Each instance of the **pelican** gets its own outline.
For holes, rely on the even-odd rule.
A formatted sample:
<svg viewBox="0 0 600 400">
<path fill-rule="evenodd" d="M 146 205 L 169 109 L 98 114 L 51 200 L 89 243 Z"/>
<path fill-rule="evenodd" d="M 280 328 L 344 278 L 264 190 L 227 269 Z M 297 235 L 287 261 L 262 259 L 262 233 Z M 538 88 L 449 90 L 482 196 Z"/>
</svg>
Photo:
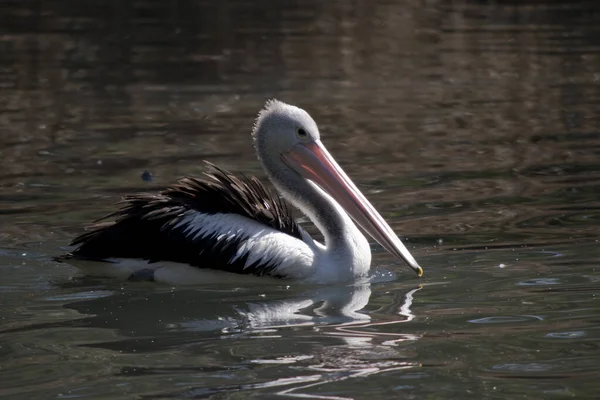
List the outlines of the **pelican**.
<svg viewBox="0 0 600 400">
<path fill-rule="evenodd" d="M 128 195 L 123 198 L 122 208 L 98 220 L 88 231 L 72 240 L 73 252 L 55 258 L 86 269 L 92 263 L 94 274 L 137 280 L 163 281 L 170 283 L 188 283 L 205 282 L 207 278 L 200 271 L 214 270 L 240 274 L 299 280 L 310 283 L 327 283 L 356 280 L 368 274 L 371 258 L 369 243 L 355 224 L 357 224 L 391 254 L 404 262 L 421 277 L 423 270 L 390 227 L 340 167 L 322 144 L 318 127 L 312 117 L 303 109 L 275 100 L 269 100 L 259 113 L 252 131 L 252 137 L 257 156 L 268 177 L 281 196 L 305 214 L 323 234 L 324 244 L 314 240 L 293 218 L 289 209 L 279 197 L 270 193 L 256 178 L 238 177 L 211 164 L 203 178 L 184 178 L 160 192 Z"/>
</svg>

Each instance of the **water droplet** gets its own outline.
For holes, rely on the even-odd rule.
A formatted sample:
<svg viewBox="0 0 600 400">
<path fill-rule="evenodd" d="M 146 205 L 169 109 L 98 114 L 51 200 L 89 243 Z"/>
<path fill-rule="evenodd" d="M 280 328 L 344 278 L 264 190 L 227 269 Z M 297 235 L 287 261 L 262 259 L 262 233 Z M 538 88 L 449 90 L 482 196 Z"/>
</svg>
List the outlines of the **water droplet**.
<svg viewBox="0 0 600 400">
<path fill-rule="evenodd" d="M 142 180 L 146 182 L 149 182 L 153 180 L 153 176 L 151 172 L 145 169 L 141 175 Z"/>
</svg>

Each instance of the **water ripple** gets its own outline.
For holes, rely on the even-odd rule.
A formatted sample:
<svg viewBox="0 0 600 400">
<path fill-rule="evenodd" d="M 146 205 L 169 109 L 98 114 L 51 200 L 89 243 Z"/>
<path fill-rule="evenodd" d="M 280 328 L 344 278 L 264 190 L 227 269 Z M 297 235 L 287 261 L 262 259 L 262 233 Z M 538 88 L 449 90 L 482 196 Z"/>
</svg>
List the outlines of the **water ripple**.
<svg viewBox="0 0 600 400">
<path fill-rule="evenodd" d="M 476 324 L 501 324 L 521 322 L 540 321 L 544 320 L 544 318 L 540 316 L 530 315 L 522 315 L 518 316 L 494 316 L 468 320 L 468 322 Z"/>
<path fill-rule="evenodd" d="M 560 283 L 560 280 L 557 278 L 538 278 L 534 279 L 528 280 L 518 282 L 517 285 L 522 286 L 538 286 L 555 285 Z"/>
<path fill-rule="evenodd" d="M 545 336 L 550 338 L 563 339 L 572 339 L 581 338 L 585 336 L 587 334 L 583 331 L 571 331 L 569 332 L 554 332 L 546 334 Z"/>
<path fill-rule="evenodd" d="M 539 363 L 526 363 L 522 364 L 518 363 L 510 363 L 506 364 L 501 364 L 493 366 L 491 369 L 496 371 L 511 372 L 542 372 L 552 370 L 553 366 L 545 364 Z"/>
</svg>

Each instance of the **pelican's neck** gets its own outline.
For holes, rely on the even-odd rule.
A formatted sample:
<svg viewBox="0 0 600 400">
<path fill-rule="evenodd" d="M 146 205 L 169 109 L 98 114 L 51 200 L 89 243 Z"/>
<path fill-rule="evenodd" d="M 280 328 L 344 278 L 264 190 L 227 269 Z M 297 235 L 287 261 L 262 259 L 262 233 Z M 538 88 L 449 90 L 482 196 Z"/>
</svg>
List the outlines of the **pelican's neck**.
<svg viewBox="0 0 600 400">
<path fill-rule="evenodd" d="M 324 256 L 326 257 L 329 268 L 338 270 L 332 272 L 343 274 L 361 275 L 367 271 L 370 265 L 370 248 L 367 240 L 341 206 L 329 195 L 314 183 L 303 178 L 283 165 L 272 166 L 267 162 L 263 161 L 263 165 L 271 181 L 280 193 L 296 207 L 309 217 L 324 236 L 325 244 Z"/>
<path fill-rule="evenodd" d="M 331 248 L 344 245 L 347 234 L 360 233 L 353 222 L 348 215 L 336 201 L 329 195 L 313 183 L 298 176 L 298 180 L 289 187 L 277 187 L 289 201 L 311 219 L 324 236 L 326 247 Z"/>
</svg>

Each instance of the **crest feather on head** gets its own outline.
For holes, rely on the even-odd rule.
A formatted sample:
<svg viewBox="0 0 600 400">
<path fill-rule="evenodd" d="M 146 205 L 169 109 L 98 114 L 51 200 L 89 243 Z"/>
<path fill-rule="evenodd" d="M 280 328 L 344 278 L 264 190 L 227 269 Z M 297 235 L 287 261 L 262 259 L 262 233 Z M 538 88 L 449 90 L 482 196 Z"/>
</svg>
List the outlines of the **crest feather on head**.
<svg viewBox="0 0 600 400">
<path fill-rule="evenodd" d="M 264 107 L 260 111 L 257 116 L 254 123 L 252 131 L 252 136 L 255 141 L 256 139 L 256 134 L 261 120 L 267 115 L 282 109 L 284 106 L 288 106 L 288 104 L 282 102 L 274 98 L 266 101 Z"/>
<path fill-rule="evenodd" d="M 256 147 L 258 141 L 265 140 L 267 131 L 262 132 L 265 129 L 275 131 L 279 128 L 291 127 L 295 129 L 299 127 L 312 131 L 313 135 L 318 139 L 318 128 L 316 124 L 309 114 L 304 110 L 296 106 L 273 99 L 269 99 L 259 113 L 254 123 L 252 130 L 252 135 L 253 141 Z M 269 125 L 267 128 L 265 124 Z"/>
</svg>

